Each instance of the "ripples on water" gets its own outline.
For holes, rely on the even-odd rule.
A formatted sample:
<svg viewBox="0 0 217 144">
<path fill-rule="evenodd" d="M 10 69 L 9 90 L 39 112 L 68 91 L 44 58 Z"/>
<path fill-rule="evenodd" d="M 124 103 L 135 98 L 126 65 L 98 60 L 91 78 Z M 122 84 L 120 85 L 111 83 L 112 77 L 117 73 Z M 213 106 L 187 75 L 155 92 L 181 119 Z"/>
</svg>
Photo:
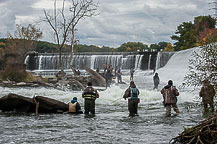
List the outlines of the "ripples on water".
<svg viewBox="0 0 217 144">
<path fill-rule="evenodd" d="M 87 118 L 83 115 L 59 114 L 41 114 L 37 117 L 32 114 L 0 113 L 0 143 L 31 143 L 35 144 L 72 143 L 107 143 L 130 143 L 153 144 L 168 144 L 171 139 L 183 131 L 183 127 L 192 126 L 202 119 L 201 115 L 202 110 L 199 102 L 193 100 L 193 98 L 189 99 L 189 95 L 193 94 L 183 92 L 178 99 L 179 99 L 178 106 L 181 112 L 179 115 L 172 115 L 172 117 L 165 117 L 165 110 L 162 104 L 162 97 L 158 91 L 153 91 L 151 87 L 145 88 L 140 85 L 141 99 L 141 103 L 139 105 L 139 117 L 128 117 L 127 101 L 121 99 L 125 89 L 127 88 L 127 85 L 118 86 L 114 85 L 111 88 L 100 92 L 100 99 L 96 99 L 96 116 Z M 73 96 L 77 96 L 82 106 L 83 106 L 83 100 L 81 97 L 81 92 L 62 91 L 51 89 L 42 88 L 28 89 L 24 88 L 18 89 L 0 88 L 1 92 L 0 97 L 4 96 L 10 92 L 14 92 L 22 95 L 31 97 L 35 94 L 50 97 L 68 103 Z"/>
</svg>

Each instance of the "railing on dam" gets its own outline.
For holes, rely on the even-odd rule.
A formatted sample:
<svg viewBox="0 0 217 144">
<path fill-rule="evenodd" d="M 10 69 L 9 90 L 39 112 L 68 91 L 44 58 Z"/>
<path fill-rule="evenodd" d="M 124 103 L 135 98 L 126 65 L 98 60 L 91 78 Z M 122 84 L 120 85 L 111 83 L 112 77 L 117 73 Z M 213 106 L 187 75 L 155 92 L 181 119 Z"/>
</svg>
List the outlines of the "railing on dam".
<svg viewBox="0 0 217 144">
<path fill-rule="evenodd" d="M 139 55 L 137 54 L 141 55 L 147 53 L 145 54 L 150 53 L 158 53 L 156 52 L 152 52 L 146 51 L 148 52 L 74 52 L 73 55 Z M 59 55 L 59 53 L 43 53 L 33 52 L 29 52 L 29 55 L 41 55 L 48 56 Z M 62 53 L 62 55 L 70 55 L 70 53 Z"/>
</svg>

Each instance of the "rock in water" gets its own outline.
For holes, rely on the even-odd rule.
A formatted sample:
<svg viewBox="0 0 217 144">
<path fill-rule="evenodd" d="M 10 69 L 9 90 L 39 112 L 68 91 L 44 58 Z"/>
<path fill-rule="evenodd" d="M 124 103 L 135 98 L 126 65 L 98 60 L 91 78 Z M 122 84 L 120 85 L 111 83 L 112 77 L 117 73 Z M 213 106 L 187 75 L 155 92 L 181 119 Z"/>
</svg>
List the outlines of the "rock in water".
<svg viewBox="0 0 217 144">
<path fill-rule="evenodd" d="M 84 68 L 93 78 L 94 79 L 97 81 L 99 86 L 106 86 L 106 82 L 104 78 L 99 74 L 91 69 L 85 66 L 84 67 Z"/>
</svg>

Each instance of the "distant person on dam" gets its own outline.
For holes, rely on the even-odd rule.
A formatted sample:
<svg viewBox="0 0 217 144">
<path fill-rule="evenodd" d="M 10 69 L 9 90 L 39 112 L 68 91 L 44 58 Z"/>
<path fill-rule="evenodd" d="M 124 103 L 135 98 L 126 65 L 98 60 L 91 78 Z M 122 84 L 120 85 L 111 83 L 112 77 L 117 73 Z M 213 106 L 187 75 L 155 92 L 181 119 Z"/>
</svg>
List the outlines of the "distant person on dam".
<svg viewBox="0 0 217 144">
<path fill-rule="evenodd" d="M 97 91 L 97 90 L 92 87 L 92 83 L 90 82 L 87 83 L 87 88 L 85 88 L 82 94 L 82 96 L 84 99 L 84 108 L 85 112 L 83 113 L 87 114 L 92 113 L 90 114 L 95 115 L 95 101 L 98 97 L 99 99 L 99 95 Z"/>
<path fill-rule="evenodd" d="M 152 89 L 157 89 L 158 91 L 158 86 L 160 82 L 160 80 L 158 74 L 159 73 L 155 73 L 154 77 L 153 78 L 154 84 L 154 88 Z"/>
<path fill-rule="evenodd" d="M 163 95 L 164 102 L 163 100 L 164 105 L 166 108 L 166 116 L 171 116 L 171 107 L 173 107 L 174 111 L 177 113 L 179 113 L 179 110 L 177 106 L 177 96 L 179 96 L 179 93 L 175 86 L 173 86 L 173 82 L 174 81 L 170 80 L 168 81 L 168 85 L 167 85 L 161 90 L 161 94 Z"/>
<path fill-rule="evenodd" d="M 204 108 L 203 114 L 206 115 L 204 114 L 208 114 L 208 112 L 209 112 L 213 113 L 214 111 L 214 104 L 213 106 L 214 100 L 213 101 L 215 94 L 214 86 L 210 84 L 209 79 L 208 81 L 207 79 L 203 81 L 203 84 L 199 93 L 199 96 L 202 97 L 202 101 Z M 209 108 L 208 106 L 209 104 Z"/>
<path fill-rule="evenodd" d="M 71 99 L 71 102 L 69 104 L 69 113 L 76 114 L 83 114 L 82 110 L 81 112 L 81 107 L 78 101 L 77 102 L 77 97 L 74 97 L 72 101 Z"/>
<path fill-rule="evenodd" d="M 127 88 L 123 97 L 125 100 L 128 99 L 128 106 L 129 116 L 138 116 L 138 104 L 140 100 L 138 97 L 140 93 L 133 80 L 132 82 L 131 80 L 130 85 L 128 89 Z"/>
</svg>

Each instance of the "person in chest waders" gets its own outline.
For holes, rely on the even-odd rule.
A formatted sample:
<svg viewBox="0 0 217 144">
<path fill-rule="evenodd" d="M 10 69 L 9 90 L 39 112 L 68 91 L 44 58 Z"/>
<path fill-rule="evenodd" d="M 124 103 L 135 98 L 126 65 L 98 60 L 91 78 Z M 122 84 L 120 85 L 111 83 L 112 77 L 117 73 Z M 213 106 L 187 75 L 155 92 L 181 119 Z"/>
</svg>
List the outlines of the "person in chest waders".
<svg viewBox="0 0 217 144">
<path fill-rule="evenodd" d="M 208 80 L 204 80 L 203 83 L 203 87 L 202 85 L 201 89 L 199 93 L 199 96 L 202 97 L 202 100 L 204 108 L 203 114 L 205 115 L 209 112 L 213 113 L 214 111 L 214 107 L 213 103 L 214 103 L 215 90 L 213 84 L 212 86 Z M 208 106 L 209 104 L 209 108 Z"/>
<path fill-rule="evenodd" d="M 139 94 L 139 91 L 136 87 L 135 83 L 132 81 L 131 80 L 129 88 L 125 91 L 125 93 L 123 97 L 125 100 L 128 98 L 128 104 L 129 116 L 138 116 L 138 104 L 140 99 L 138 98 Z"/>
<path fill-rule="evenodd" d="M 81 107 L 77 100 L 77 97 L 72 98 L 74 99 L 69 103 L 69 113 L 74 114 L 83 114 L 82 110 L 81 112 Z"/>
<path fill-rule="evenodd" d="M 86 87 L 82 94 L 82 96 L 84 99 L 84 106 L 85 112 L 83 113 L 88 114 L 89 114 L 89 112 L 93 115 L 95 115 L 95 102 L 96 98 L 99 98 L 99 94 L 98 94 L 97 90 L 92 87 L 92 83 L 90 82 L 87 83 L 87 89 Z"/>
<path fill-rule="evenodd" d="M 166 116 L 171 116 L 171 107 L 173 107 L 174 111 L 177 113 L 179 113 L 179 110 L 176 103 L 177 103 L 177 96 L 179 96 L 179 93 L 175 86 L 173 86 L 173 84 L 172 80 L 169 80 L 168 83 L 169 84 L 165 86 L 161 91 L 161 93 L 163 96 L 164 102 L 163 100 L 164 105 L 166 108 Z"/>
</svg>

